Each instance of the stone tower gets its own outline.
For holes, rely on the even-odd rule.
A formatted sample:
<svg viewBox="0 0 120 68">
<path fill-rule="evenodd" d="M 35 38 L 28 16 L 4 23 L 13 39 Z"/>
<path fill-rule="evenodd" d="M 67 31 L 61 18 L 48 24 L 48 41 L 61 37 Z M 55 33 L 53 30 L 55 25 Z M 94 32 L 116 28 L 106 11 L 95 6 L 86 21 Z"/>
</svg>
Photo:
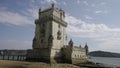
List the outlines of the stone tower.
<svg viewBox="0 0 120 68">
<path fill-rule="evenodd" d="M 67 24 L 64 20 L 65 18 L 65 14 L 63 10 L 56 8 L 56 7 L 53 3 L 50 8 L 46 9 L 43 10 L 39 9 L 39 18 L 35 20 L 36 27 L 35 31 L 35 35 L 33 41 L 33 46 L 32 44 L 33 50 L 33 57 L 31 58 L 36 59 L 41 61 L 56 62 L 56 58 L 59 62 L 60 59 L 59 59 L 61 56 L 61 48 L 66 45 L 66 30 Z"/>
</svg>

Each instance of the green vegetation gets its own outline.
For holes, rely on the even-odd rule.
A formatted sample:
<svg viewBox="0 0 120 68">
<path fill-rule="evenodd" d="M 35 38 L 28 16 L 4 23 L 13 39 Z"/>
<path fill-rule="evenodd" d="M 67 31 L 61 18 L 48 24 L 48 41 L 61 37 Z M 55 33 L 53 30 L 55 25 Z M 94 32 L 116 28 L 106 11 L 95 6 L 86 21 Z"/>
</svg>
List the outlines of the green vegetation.
<svg viewBox="0 0 120 68">
<path fill-rule="evenodd" d="M 99 57 L 113 57 L 120 58 L 120 53 L 115 53 L 102 51 L 94 51 L 89 53 L 90 56 Z"/>
</svg>

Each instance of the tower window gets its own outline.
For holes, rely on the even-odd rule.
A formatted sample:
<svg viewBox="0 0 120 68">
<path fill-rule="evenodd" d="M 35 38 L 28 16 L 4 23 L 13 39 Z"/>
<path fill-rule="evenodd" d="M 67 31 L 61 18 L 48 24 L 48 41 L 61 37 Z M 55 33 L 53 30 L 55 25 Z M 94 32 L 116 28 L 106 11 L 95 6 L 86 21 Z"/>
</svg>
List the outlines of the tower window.
<svg viewBox="0 0 120 68">
<path fill-rule="evenodd" d="M 60 28 L 61 27 L 59 23 L 58 27 Z"/>
<path fill-rule="evenodd" d="M 60 29 L 57 33 L 57 39 L 60 40 L 61 38 L 61 33 Z"/>
<path fill-rule="evenodd" d="M 43 43 L 43 39 L 42 38 L 41 43 Z"/>
</svg>

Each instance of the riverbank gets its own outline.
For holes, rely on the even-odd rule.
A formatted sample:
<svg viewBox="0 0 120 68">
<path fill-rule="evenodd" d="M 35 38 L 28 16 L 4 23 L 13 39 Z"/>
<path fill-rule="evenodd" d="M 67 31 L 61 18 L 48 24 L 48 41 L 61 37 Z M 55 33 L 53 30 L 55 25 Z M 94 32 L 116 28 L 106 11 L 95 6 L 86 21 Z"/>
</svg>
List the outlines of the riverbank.
<svg viewBox="0 0 120 68">
<path fill-rule="evenodd" d="M 49 64 L 41 62 L 33 62 L 19 61 L 5 60 L 0 60 L 0 68 L 118 68 L 116 66 L 103 64 L 99 63 L 87 62 L 89 63 L 83 64 L 76 64 L 78 65 L 69 64 L 65 63 L 65 64 L 60 63 L 58 64 Z"/>
<path fill-rule="evenodd" d="M 80 67 L 75 65 L 69 64 L 51 64 L 51 65 L 46 63 L 38 62 L 30 62 L 22 61 L 18 61 L 4 60 L 0 60 L 0 68 L 80 68 Z"/>
<path fill-rule="evenodd" d="M 75 65 L 83 67 L 88 68 L 120 68 L 119 66 L 107 64 L 99 63 L 89 62 L 85 64 L 77 64 Z"/>
</svg>

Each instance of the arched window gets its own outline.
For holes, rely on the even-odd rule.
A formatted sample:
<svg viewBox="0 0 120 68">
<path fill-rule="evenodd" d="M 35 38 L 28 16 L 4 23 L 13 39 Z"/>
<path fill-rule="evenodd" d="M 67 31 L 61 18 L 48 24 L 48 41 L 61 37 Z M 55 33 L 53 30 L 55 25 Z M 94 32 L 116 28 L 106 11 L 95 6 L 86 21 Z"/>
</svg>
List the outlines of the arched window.
<svg viewBox="0 0 120 68">
<path fill-rule="evenodd" d="M 43 43 L 43 39 L 42 38 L 41 43 Z"/>
<path fill-rule="evenodd" d="M 60 29 L 57 33 L 57 39 L 60 40 L 61 38 L 61 33 Z"/>
<path fill-rule="evenodd" d="M 58 27 L 59 28 L 62 26 L 59 24 Z"/>
</svg>

